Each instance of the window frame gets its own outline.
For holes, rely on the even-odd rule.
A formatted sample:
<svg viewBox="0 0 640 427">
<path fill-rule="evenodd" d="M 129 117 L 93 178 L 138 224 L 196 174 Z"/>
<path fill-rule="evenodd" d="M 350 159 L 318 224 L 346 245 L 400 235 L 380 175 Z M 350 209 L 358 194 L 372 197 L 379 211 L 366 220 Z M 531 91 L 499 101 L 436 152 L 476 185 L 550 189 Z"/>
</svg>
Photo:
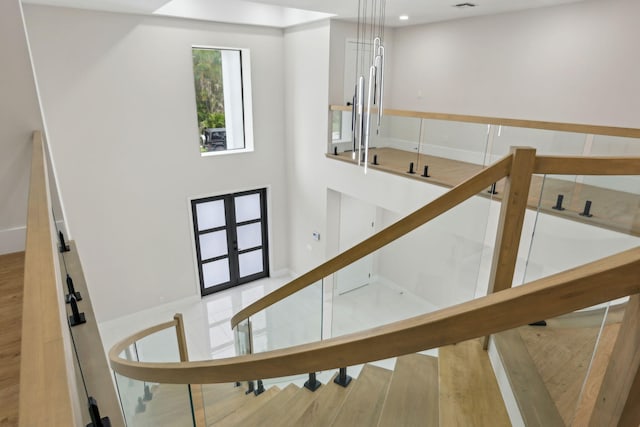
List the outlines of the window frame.
<svg viewBox="0 0 640 427">
<path fill-rule="evenodd" d="M 199 152 L 201 157 L 211 157 L 245 153 L 254 151 L 252 95 L 252 85 L 250 49 L 244 48 L 220 46 L 204 45 L 195 44 L 191 46 L 190 56 L 191 58 L 191 77 L 193 81 L 193 53 L 194 49 L 209 50 L 231 50 L 240 52 L 240 74 L 242 93 L 243 126 L 244 132 L 244 148 L 238 149 L 227 149 L 220 151 Z M 197 100 L 194 86 L 193 90 L 194 110 L 196 114 L 196 129 L 199 135 L 199 125 L 197 117 Z"/>
</svg>

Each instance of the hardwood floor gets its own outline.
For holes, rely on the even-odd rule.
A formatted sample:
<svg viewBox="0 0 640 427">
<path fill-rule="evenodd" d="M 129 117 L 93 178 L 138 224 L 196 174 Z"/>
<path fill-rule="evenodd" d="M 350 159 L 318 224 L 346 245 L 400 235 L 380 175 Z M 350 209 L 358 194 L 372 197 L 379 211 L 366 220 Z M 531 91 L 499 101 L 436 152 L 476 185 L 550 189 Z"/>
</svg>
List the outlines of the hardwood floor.
<svg viewBox="0 0 640 427">
<path fill-rule="evenodd" d="M 589 312 L 578 312 L 547 320 L 547 327 L 523 326 L 518 330 L 558 410 L 566 425 L 584 425 L 585 417 L 584 411 L 580 406 L 592 407 L 597 394 L 597 390 L 608 361 L 608 356 L 616 336 L 624 310 L 624 306 L 612 308 L 607 315 L 605 328 L 597 348 L 604 351 L 602 356 L 597 358 L 591 367 L 591 363 L 604 314 L 603 310 L 593 310 Z M 592 375 L 585 388 L 581 403 L 581 397 L 590 366 Z"/>
<path fill-rule="evenodd" d="M 0 426 L 18 426 L 18 418 L 19 386 L 20 374 L 21 328 L 24 266 L 24 252 L 0 256 Z"/>
<path fill-rule="evenodd" d="M 529 209 L 539 209 L 548 214 L 640 237 L 640 195 L 607 189 L 566 180 L 533 175 L 528 202 Z M 370 168 L 446 187 L 453 187 L 484 168 L 480 165 L 391 148 L 372 148 L 368 154 L 371 163 L 375 154 L 378 158 L 378 165 L 369 164 Z M 329 154 L 328 158 L 354 163 L 350 152 L 344 152 L 337 155 Z M 559 194 L 564 195 L 563 211 L 552 209 Z M 580 216 L 588 199 L 592 202 L 591 211 L 592 217 Z M 491 197 L 498 200 L 502 198 L 504 179 L 496 184 L 497 194 Z M 429 178 L 422 177 L 424 165 L 429 165 Z M 408 174 L 409 162 L 414 162 L 414 174 Z M 486 192 L 481 195 L 490 196 Z"/>
</svg>

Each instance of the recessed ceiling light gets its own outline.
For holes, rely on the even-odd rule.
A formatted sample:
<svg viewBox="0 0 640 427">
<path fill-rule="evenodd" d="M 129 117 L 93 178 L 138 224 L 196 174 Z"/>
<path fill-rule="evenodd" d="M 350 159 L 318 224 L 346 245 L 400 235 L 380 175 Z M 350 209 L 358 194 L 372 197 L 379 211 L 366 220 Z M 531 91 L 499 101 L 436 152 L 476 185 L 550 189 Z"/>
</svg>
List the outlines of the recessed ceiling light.
<svg viewBox="0 0 640 427">
<path fill-rule="evenodd" d="M 469 8 L 476 7 L 476 4 L 467 2 L 462 3 L 456 4 L 455 3 L 454 7 L 461 8 Z"/>
<path fill-rule="evenodd" d="M 409 18 L 409 16 L 407 15 L 400 15 L 399 18 L 399 20 L 408 20 Z"/>
</svg>

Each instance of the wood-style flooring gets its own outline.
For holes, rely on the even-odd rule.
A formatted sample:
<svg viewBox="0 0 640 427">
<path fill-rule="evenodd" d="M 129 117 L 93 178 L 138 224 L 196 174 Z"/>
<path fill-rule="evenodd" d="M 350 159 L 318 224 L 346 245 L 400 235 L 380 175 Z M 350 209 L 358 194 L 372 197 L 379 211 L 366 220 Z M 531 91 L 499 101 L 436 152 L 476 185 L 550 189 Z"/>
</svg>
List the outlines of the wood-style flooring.
<svg viewBox="0 0 640 427">
<path fill-rule="evenodd" d="M 640 195 L 628 193 L 556 178 L 533 175 L 528 202 L 529 209 L 539 209 L 546 213 L 572 220 L 640 237 Z M 451 188 L 484 168 L 480 165 L 390 148 L 371 148 L 369 154 L 370 168 L 383 171 L 426 182 Z M 352 152 L 344 152 L 337 155 L 329 154 L 326 157 L 353 163 L 358 163 L 352 159 Z M 491 196 L 499 201 L 503 195 L 504 179 L 497 183 L 496 188 L 497 194 Z M 552 209 L 560 193 L 564 196 L 563 207 L 566 209 L 561 211 Z M 591 210 L 592 217 L 581 216 L 587 200 L 592 201 Z M 428 165 L 428 178 L 421 176 L 425 165 Z M 414 163 L 414 174 L 408 174 L 410 161 Z M 375 154 L 379 165 L 371 165 Z M 481 193 L 488 197 L 489 193 Z"/>
<path fill-rule="evenodd" d="M 19 383 L 20 377 L 21 329 L 24 267 L 24 252 L 0 256 L 0 427 L 18 426 Z"/>
<path fill-rule="evenodd" d="M 624 310 L 624 306 L 609 309 L 602 335 L 598 341 L 604 313 L 601 309 L 574 313 L 547 320 L 547 327 L 523 326 L 518 330 L 553 401 L 565 425 L 585 425 L 590 410 L 584 410 L 593 406 L 602 377 L 618 331 Z M 592 359 L 596 349 L 600 353 L 592 364 Z"/>
</svg>

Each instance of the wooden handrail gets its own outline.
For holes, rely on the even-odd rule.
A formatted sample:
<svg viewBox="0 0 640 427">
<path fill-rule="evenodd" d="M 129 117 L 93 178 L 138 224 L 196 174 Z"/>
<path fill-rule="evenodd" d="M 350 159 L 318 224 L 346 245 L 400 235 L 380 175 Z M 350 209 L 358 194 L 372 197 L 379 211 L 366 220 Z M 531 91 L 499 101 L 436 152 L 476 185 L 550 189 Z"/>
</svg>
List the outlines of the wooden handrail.
<svg viewBox="0 0 640 427">
<path fill-rule="evenodd" d="M 505 126 L 549 130 L 589 134 L 614 136 L 634 138 L 640 138 L 640 129 L 632 128 L 580 124 L 542 121 L 536 121 L 519 119 L 501 118 L 482 116 L 451 114 L 391 109 L 385 109 L 383 114 L 391 116 L 408 117 L 423 119 L 429 119 L 484 124 L 488 124 Z M 339 105 L 330 105 L 330 111 L 352 111 L 352 107 Z"/>
<path fill-rule="evenodd" d="M 172 384 L 215 383 L 270 378 L 344 367 L 435 348 L 518 327 L 543 318 L 549 318 L 629 295 L 640 293 L 640 246 L 630 250 L 514 288 L 509 289 L 431 313 L 360 332 L 326 340 L 263 353 L 216 360 L 180 363 L 144 363 L 127 361 L 118 357 L 120 352 L 133 342 L 132 336 L 118 344 L 109 353 L 112 368 L 121 375 L 138 380 Z"/>
<path fill-rule="evenodd" d="M 534 173 L 539 174 L 590 175 L 640 175 L 640 157 L 587 157 L 565 156 L 537 156 L 534 168 Z"/>
<path fill-rule="evenodd" d="M 174 316 L 174 320 L 155 325 L 140 331 L 113 346 L 112 351 L 117 350 L 117 354 L 119 354 L 132 344 L 142 339 L 155 333 L 169 328 L 174 327 L 178 324 Z M 129 343 L 126 345 L 122 345 L 125 341 Z"/>
<path fill-rule="evenodd" d="M 37 130 L 33 135 L 33 147 L 29 195 L 24 276 L 22 330 L 21 332 L 19 426 L 24 427 L 45 426 L 71 426 L 75 425 L 71 399 L 71 386 L 68 376 L 62 318 L 65 314 L 61 308 L 62 297 L 59 293 L 54 265 L 52 222 L 47 190 L 42 135 Z"/>
<path fill-rule="evenodd" d="M 509 155 L 474 175 L 438 198 L 376 234 L 295 279 L 243 309 L 234 315 L 231 320 L 232 329 L 241 321 L 271 305 L 345 267 L 355 261 L 377 250 L 458 205 L 509 174 L 511 169 L 512 156 Z"/>
</svg>

